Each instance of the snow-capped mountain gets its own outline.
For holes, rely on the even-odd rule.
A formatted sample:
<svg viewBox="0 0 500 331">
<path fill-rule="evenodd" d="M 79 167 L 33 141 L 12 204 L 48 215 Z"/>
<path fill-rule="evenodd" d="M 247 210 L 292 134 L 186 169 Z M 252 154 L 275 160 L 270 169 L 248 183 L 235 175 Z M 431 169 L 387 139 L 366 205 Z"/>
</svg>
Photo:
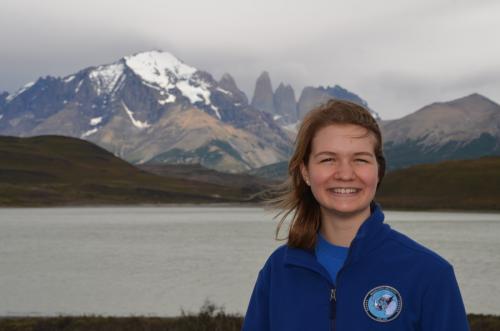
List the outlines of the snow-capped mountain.
<svg viewBox="0 0 500 331">
<path fill-rule="evenodd" d="M 26 85 L 15 93 L 3 97 L 4 104 L 0 111 L 0 135 L 28 136 L 47 134 L 56 134 L 77 137 L 92 141 L 131 162 L 142 163 L 150 161 L 175 163 L 179 162 L 200 163 L 215 169 L 227 171 L 241 171 L 286 159 L 289 155 L 291 143 L 290 139 L 270 116 L 249 106 L 245 95 L 237 87 L 231 76 L 225 74 L 219 83 L 208 73 L 185 64 L 170 53 L 158 51 L 150 51 L 127 56 L 113 63 L 84 69 L 77 73 L 60 78 L 48 76 Z"/>
</svg>

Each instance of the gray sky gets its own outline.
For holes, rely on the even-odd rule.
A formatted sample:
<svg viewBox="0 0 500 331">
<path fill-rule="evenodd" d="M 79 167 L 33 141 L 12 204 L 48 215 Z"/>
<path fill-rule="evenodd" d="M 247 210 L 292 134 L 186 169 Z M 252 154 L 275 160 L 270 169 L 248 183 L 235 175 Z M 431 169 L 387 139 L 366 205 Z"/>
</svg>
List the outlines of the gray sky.
<svg viewBox="0 0 500 331">
<path fill-rule="evenodd" d="M 251 99 L 256 78 L 264 70 L 269 71 L 274 89 L 281 82 L 292 84 L 298 98 L 303 87 L 338 84 L 360 95 L 384 119 L 399 118 L 435 101 L 445 101 L 478 92 L 498 103 L 500 99 L 500 44 L 497 37 L 500 26 L 500 0 L 388 0 L 384 1 L 338 0 L 256 0 L 250 1 L 228 0 L 144 0 L 140 1 L 122 0 L 3 0 L 0 12 L 0 91 L 13 92 L 28 82 L 47 75 L 64 76 L 90 66 L 113 62 L 126 55 L 153 49 L 169 51 L 188 64 L 211 73 L 218 79 L 225 72 L 232 74 L 240 87 Z"/>
</svg>

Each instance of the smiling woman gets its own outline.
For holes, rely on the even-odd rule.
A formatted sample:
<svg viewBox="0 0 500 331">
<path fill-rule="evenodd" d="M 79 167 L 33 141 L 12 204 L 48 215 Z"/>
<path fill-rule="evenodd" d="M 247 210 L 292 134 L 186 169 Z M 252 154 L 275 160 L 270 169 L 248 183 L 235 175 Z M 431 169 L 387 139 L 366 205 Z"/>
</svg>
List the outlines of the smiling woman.
<svg viewBox="0 0 500 331">
<path fill-rule="evenodd" d="M 302 163 L 300 168 L 303 177 L 320 207 L 322 221 L 320 228 L 321 234 L 332 243 L 342 246 L 348 247 L 353 236 L 363 221 L 370 216 L 370 204 L 374 197 L 378 182 L 378 166 L 374 151 L 376 140 L 373 133 L 358 125 L 348 124 L 333 124 L 320 129 L 313 139 L 312 144 L 311 156 L 306 164 Z"/>
<path fill-rule="evenodd" d="M 269 258 L 259 273 L 244 322 L 243 331 L 308 330 L 323 331 L 406 330 L 445 330 L 464 331 L 468 329 L 465 311 L 452 266 L 440 256 L 384 224 L 384 214 L 374 198 L 385 172 L 385 159 L 382 152 L 382 139 L 379 127 L 368 111 L 359 105 L 343 101 L 331 101 L 312 111 L 304 118 L 297 136 L 295 151 L 289 163 L 289 176 L 282 195 L 274 201 L 282 216 L 276 236 L 288 215 L 292 216 L 286 245 L 279 247 Z"/>
</svg>

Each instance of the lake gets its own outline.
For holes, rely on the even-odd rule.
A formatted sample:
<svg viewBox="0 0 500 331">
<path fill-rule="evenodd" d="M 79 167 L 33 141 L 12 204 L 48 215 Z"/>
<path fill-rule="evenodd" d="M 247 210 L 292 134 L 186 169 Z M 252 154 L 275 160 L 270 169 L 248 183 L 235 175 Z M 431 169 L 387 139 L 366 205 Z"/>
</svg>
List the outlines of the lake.
<svg viewBox="0 0 500 331">
<path fill-rule="evenodd" d="M 283 243 L 274 241 L 276 223 L 269 212 L 257 207 L 227 207 L 204 206 L 200 207 L 111 207 L 87 208 L 0 208 L 0 315 L 75 315 L 88 314 L 111 315 L 179 315 L 181 310 L 197 312 L 206 299 L 225 307 L 226 312 L 244 313 L 259 269 L 273 249 Z M 386 211 L 386 220 L 390 225 L 439 253 L 453 264 L 468 313 L 500 313 L 500 213 L 396 212 Z"/>
</svg>

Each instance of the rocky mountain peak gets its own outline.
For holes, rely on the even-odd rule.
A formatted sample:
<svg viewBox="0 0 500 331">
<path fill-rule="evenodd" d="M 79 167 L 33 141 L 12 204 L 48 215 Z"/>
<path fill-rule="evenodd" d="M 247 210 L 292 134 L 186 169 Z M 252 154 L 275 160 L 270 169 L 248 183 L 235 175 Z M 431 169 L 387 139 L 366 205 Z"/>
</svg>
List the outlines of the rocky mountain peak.
<svg viewBox="0 0 500 331">
<path fill-rule="evenodd" d="M 94 85 L 97 95 L 105 94 L 109 94 L 113 92 L 116 88 L 120 79 L 124 73 L 125 67 L 121 60 L 118 62 L 106 65 L 102 65 L 95 68 L 88 73 L 88 77 Z M 63 78 L 65 82 L 69 82 L 74 79 L 74 75 Z"/>
<path fill-rule="evenodd" d="M 194 74 L 199 71 L 197 69 L 184 63 L 169 52 L 154 50 L 126 56 L 115 62 L 91 68 L 85 72 L 92 83 L 97 95 L 114 93 L 117 89 L 120 81 L 127 70 L 130 71 L 147 84 L 150 84 L 158 89 L 168 90 L 173 88 L 181 81 L 186 81 L 192 79 Z M 69 83 L 75 78 L 75 74 L 63 78 L 65 83 Z"/>
<path fill-rule="evenodd" d="M 407 117 L 416 118 L 432 118 L 435 120 L 439 118 L 441 120 L 454 118 L 462 120 L 466 117 L 470 119 L 479 117 L 486 114 L 497 114 L 500 110 L 500 106 L 491 100 L 477 93 L 475 93 L 464 97 L 444 102 L 436 102 L 424 107 L 409 115 L 398 120 L 401 120 Z"/>
<path fill-rule="evenodd" d="M 472 109 L 486 109 L 490 108 L 499 109 L 497 104 L 483 95 L 476 93 L 474 93 L 469 95 L 449 102 L 450 105 L 461 107 L 466 107 Z"/>
<path fill-rule="evenodd" d="M 264 71 L 258 78 L 256 82 L 254 93 L 251 104 L 256 108 L 263 111 L 273 114 L 275 113 L 273 95 L 273 91 L 271 82 L 268 71 Z"/>
<path fill-rule="evenodd" d="M 376 119 L 380 119 L 380 116 L 374 111 L 369 108 L 367 102 L 354 93 L 338 85 L 332 87 L 328 86 L 324 87 L 323 86 L 315 87 L 307 86 L 303 89 L 298 102 L 298 107 L 299 117 L 302 118 L 312 109 L 326 102 L 331 99 L 337 99 L 350 101 L 368 108 Z"/>
<path fill-rule="evenodd" d="M 228 73 L 224 73 L 221 78 L 219 82 L 220 85 L 224 85 L 227 87 L 237 87 L 236 83 L 233 77 Z"/>
<path fill-rule="evenodd" d="M 204 108 L 207 112 L 220 119 L 222 118 L 217 106 L 212 103 L 212 98 L 214 91 L 217 87 L 217 83 L 210 74 L 187 64 L 168 52 L 154 50 L 124 57 L 122 61 L 140 80 L 141 84 L 155 90 L 160 94 L 161 98 L 158 102 L 162 105 L 172 104 L 176 102 L 184 102 Z"/>
<path fill-rule="evenodd" d="M 172 82 L 170 80 L 171 74 L 175 75 L 179 79 L 185 80 L 191 78 L 197 69 L 186 64 L 168 52 L 155 50 L 146 52 L 139 53 L 129 56 L 124 57 L 125 64 L 137 74 L 147 81 L 167 89 Z"/>
<path fill-rule="evenodd" d="M 274 94 L 274 105 L 276 114 L 283 117 L 285 119 L 284 123 L 295 123 L 298 119 L 297 106 L 294 91 L 292 87 L 287 84 L 280 83 Z"/>
<path fill-rule="evenodd" d="M 411 114 L 399 119 L 388 122 L 382 125 L 383 136 L 386 143 L 385 149 L 389 158 L 392 158 L 392 167 L 399 167 L 417 163 L 432 162 L 447 159 L 462 159 L 479 157 L 487 155 L 500 155 L 500 105 L 478 94 L 473 94 L 468 96 L 446 102 L 439 102 L 428 105 Z"/>
<path fill-rule="evenodd" d="M 230 74 L 226 73 L 224 73 L 219 82 L 219 86 L 222 90 L 227 91 L 233 94 L 233 96 L 238 100 L 235 100 L 241 104 L 239 105 L 246 105 L 248 104 L 248 100 L 246 94 L 238 88 L 236 83 L 234 79 Z"/>
</svg>

